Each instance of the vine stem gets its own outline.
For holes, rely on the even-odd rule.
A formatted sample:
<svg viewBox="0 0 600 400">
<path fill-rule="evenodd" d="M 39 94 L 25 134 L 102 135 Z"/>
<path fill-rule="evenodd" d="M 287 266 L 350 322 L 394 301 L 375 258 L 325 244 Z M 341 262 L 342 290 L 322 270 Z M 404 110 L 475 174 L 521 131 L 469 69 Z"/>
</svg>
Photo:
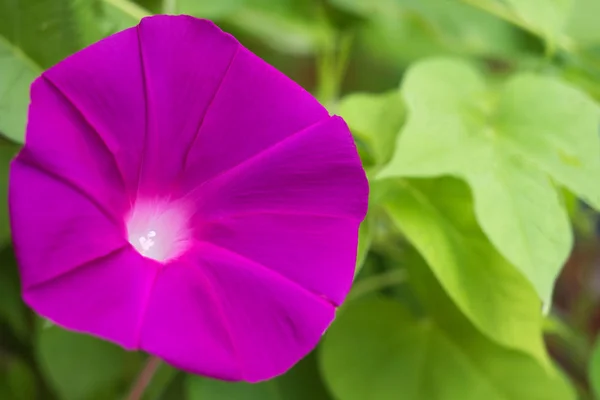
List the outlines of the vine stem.
<svg viewBox="0 0 600 400">
<path fill-rule="evenodd" d="M 358 282 L 348 296 L 348 301 L 357 299 L 365 295 L 387 287 L 394 286 L 404 283 L 407 279 L 406 272 L 400 269 L 393 269 L 388 271 L 365 279 Z"/>
<path fill-rule="evenodd" d="M 146 389 L 160 365 L 161 361 L 159 358 L 153 356 L 149 356 L 141 370 L 137 378 L 134 382 L 130 390 L 127 400 L 140 400 L 142 397 Z"/>
</svg>

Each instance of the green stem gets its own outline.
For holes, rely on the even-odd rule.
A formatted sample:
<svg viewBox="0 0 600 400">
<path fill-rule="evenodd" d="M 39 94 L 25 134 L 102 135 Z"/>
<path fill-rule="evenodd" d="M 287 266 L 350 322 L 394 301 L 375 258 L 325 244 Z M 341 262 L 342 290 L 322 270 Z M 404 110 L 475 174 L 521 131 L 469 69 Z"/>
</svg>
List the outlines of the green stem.
<svg viewBox="0 0 600 400">
<path fill-rule="evenodd" d="M 339 41 L 339 56 L 337 62 L 337 75 L 339 78 L 340 84 L 344 77 L 347 69 L 352 47 L 354 36 L 353 32 L 344 32 L 340 34 Z"/>
<path fill-rule="evenodd" d="M 348 301 L 355 300 L 365 295 L 391 286 L 395 286 L 405 282 L 407 277 L 405 271 L 401 269 L 393 269 L 383 273 L 364 279 L 356 283 L 356 284 L 348 297 Z"/>
<path fill-rule="evenodd" d="M 159 358 L 153 356 L 149 356 L 138 376 L 132 386 L 128 396 L 126 400 L 140 400 L 142 397 L 146 389 L 160 365 L 161 361 Z"/>
<path fill-rule="evenodd" d="M 561 319 L 558 315 L 552 314 L 545 319 L 544 324 L 544 332 L 547 344 L 564 370 L 570 377 L 580 395 L 581 399 L 591 399 L 588 386 L 587 377 L 587 367 L 591 350 L 590 344 L 586 336 L 580 333 Z"/>
<path fill-rule="evenodd" d="M 317 57 L 317 71 L 318 77 L 317 98 L 329 109 L 333 107 L 339 96 L 342 83 L 346 70 L 351 51 L 353 39 L 353 33 L 345 32 L 333 36 L 329 42 L 324 44 Z"/>
</svg>

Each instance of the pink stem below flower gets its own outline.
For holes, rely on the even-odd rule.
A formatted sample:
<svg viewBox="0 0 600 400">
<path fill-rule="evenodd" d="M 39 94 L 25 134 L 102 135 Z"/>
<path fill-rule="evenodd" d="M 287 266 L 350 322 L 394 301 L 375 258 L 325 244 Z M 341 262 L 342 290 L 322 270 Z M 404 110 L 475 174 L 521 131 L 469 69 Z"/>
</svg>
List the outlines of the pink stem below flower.
<svg viewBox="0 0 600 400">
<path fill-rule="evenodd" d="M 153 356 L 149 356 L 137 378 L 132 386 L 128 396 L 126 400 L 139 400 L 143 397 L 144 392 L 151 381 L 155 373 L 160 365 L 161 360 L 158 358 Z"/>
</svg>

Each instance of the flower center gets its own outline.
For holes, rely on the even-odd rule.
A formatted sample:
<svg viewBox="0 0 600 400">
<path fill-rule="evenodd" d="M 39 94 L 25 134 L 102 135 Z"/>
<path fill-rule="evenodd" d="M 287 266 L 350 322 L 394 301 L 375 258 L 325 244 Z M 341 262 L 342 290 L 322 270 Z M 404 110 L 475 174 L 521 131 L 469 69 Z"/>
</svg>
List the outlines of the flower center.
<svg viewBox="0 0 600 400">
<path fill-rule="evenodd" d="M 191 231 L 189 227 L 189 213 L 187 208 L 180 203 L 157 200 L 137 200 L 127 219 L 127 232 L 129 241 L 141 255 L 162 262 L 178 257 L 188 249 L 191 243 Z"/>
</svg>

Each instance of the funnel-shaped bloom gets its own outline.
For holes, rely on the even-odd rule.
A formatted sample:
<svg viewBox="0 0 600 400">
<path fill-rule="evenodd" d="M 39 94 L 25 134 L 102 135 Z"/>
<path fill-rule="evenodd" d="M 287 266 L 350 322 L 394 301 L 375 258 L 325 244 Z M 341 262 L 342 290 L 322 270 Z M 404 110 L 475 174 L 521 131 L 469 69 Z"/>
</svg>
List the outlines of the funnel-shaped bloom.
<svg viewBox="0 0 600 400">
<path fill-rule="evenodd" d="M 36 312 L 67 328 L 96 335 L 130 349 L 142 349 L 188 371 L 228 380 L 260 381 L 284 372 L 315 346 L 349 290 L 352 281 L 357 243 L 357 229 L 366 212 L 368 188 L 350 133 L 342 119 L 330 116 L 307 92 L 254 55 L 210 22 L 185 16 L 157 16 L 144 19 L 139 26 L 120 32 L 74 55 L 44 73 L 33 83 L 25 147 L 12 164 L 10 179 L 11 221 L 25 300 Z"/>
</svg>

